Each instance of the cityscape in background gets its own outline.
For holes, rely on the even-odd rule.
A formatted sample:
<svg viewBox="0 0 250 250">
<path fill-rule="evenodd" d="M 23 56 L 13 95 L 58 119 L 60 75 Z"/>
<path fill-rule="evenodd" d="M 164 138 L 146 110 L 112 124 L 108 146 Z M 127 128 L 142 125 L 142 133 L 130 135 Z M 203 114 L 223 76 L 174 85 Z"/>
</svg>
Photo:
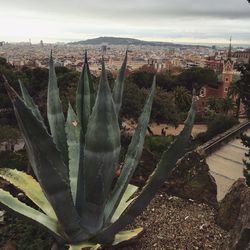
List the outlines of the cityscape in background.
<svg viewBox="0 0 250 250">
<path fill-rule="evenodd" d="M 0 42 L 0 57 L 6 58 L 7 62 L 18 68 L 22 66 L 47 68 L 50 52 L 52 49 L 55 60 L 56 66 L 62 66 L 79 71 L 82 71 L 84 51 L 88 51 L 89 62 L 90 68 L 94 74 L 98 75 L 101 69 L 100 67 L 102 56 L 104 56 L 107 69 L 114 73 L 120 67 L 126 50 L 128 50 L 129 55 L 128 60 L 128 71 L 132 71 L 144 67 L 150 67 L 158 72 L 167 70 L 177 75 L 181 69 L 185 69 L 193 67 L 207 67 L 212 69 L 219 73 L 222 69 L 223 61 L 227 59 L 229 42 L 227 46 L 214 46 L 176 45 L 161 46 L 139 45 L 124 45 L 102 44 L 92 45 L 94 44 L 68 43 L 61 43 L 49 44 L 45 43 L 41 40 L 39 44 L 32 44 L 31 42 L 23 43 L 10 43 Z M 250 59 L 250 48 L 236 47 L 232 42 L 232 60 L 236 63 L 248 63 Z"/>
<path fill-rule="evenodd" d="M 32 0 L 13 0 L 0 2 L 0 21 L 1 25 L 0 44 L 0 250 L 62 250 L 104 249 L 163 250 L 250 250 L 250 57 L 250 0 L 184 0 L 168 1 L 128 0 L 124 1 L 114 0 L 69 1 L 65 0 L 42 1 Z"/>
</svg>

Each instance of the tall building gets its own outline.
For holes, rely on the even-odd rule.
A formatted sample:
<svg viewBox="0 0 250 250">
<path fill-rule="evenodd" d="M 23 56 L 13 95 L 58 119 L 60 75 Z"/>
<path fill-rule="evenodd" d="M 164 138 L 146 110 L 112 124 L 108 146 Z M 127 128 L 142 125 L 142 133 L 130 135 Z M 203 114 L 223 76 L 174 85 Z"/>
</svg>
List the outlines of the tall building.
<svg viewBox="0 0 250 250">
<path fill-rule="evenodd" d="M 218 87 L 214 87 L 207 85 L 201 88 L 199 98 L 200 96 L 198 103 L 198 111 L 203 112 L 206 104 L 206 99 L 210 96 L 214 96 L 218 97 L 225 98 L 227 97 L 229 88 L 233 82 L 238 80 L 240 75 L 236 75 L 234 69 L 234 62 L 232 59 L 232 49 L 231 40 L 230 38 L 230 43 L 228 51 L 227 57 L 223 62 L 223 66 L 221 74 L 218 77 L 219 82 Z"/>
<path fill-rule="evenodd" d="M 221 95 L 219 96 L 224 97 L 226 97 L 228 93 L 228 90 L 234 79 L 233 80 L 234 72 L 234 63 L 232 60 L 232 49 L 231 40 L 230 38 L 230 42 L 227 59 L 223 62 L 223 67 L 222 78 Z"/>
<path fill-rule="evenodd" d="M 102 45 L 101 47 L 101 51 L 103 56 L 106 55 L 107 51 L 107 45 Z"/>
</svg>

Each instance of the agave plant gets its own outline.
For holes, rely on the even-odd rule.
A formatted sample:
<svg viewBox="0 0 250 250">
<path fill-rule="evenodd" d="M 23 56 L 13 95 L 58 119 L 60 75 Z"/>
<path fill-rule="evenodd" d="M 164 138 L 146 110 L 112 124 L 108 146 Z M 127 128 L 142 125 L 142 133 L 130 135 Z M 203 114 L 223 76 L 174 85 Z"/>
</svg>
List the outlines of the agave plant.
<svg viewBox="0 0 250 250">
<path fill-rule="evenodd" d="M 51 55 L 49 66 L 49 77 L 47 103 L 47 111 L 49 126 L 48 129 L 37 107 L 28 93 L 24 85 L 20 82 L 22 97 L 18 95 L 5 78 L 5 86 L 12 102 L 17 120 L 24 139 L 29 159 L 36 178 L 19 171 L 4 168 L 0 168 L 0 176 L 17 187 L 36 205 L 37 209 L 29 206 L 15 198 L 8 192 L 0 189 L 0 203 L 4 208 L 40 224 L 50 231 L 61 245 L 68 245 L 71 250 L 77 250 L 85 248 L 97 249 L 103 245 L 117 244 L 132 238 L 141 232 L 142 228 L 129 231 L 120 231 L 127 225 L 132 222 L 134 218 L 142 212 L 171 172 L 177 161 L 185 153 L 185 146 L 190 136 L 195 114 L 195 103 L 194 98 L 183 130 L 163 155 L 142 191 L 136 192 L 138 188 L 129 183 L 141 156 L 151 110 L 156 83 L 155 77 L 151 89 L 129 146 L 121 172 L 116 182 L 114 182 L 121 147 L 118 117 L 121 108 L 127 57 L 127 52 L 125 58 L 117 77 L 112 93 L 107 80 L 104 62 L 103 61 L 99 87 L 96 96 L 92 82 L 86 55 L 76 94 L 76 111 L 69 105 L 66 122 L 62 109 L 53 60 Z"/>
</svg>

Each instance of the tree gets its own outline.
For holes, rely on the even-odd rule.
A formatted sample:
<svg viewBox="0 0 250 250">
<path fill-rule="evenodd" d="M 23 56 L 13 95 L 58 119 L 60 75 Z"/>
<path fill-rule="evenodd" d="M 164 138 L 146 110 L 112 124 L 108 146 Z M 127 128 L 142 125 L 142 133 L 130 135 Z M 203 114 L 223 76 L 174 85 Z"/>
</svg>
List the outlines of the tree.
<svg viewBox="0 0 250 250">
<path fill-rule="evenodd" d="M 241 77 L 239 81 L 237 82 L 238 92 L 239 90 L 239 95 L 242 101 L 246 108 L 246 111 L 249 118 L 250 116 L 250 65 L 249 63 L 244 65 L 239 66 L 239 69 L 241 73 Z"/>
<path fill-rule="evenodd" d="M 245 135 L 247 134 L 242 134 L 241 136 L 242 144 L 247 147 L 248 147 L 248 153 L 245 154 L 245 156 L 249 159 L 247 160 L 243 160 L 244 163 L 246 168 L 244 170 L 244 175 L 246 178 L 247 185 L 250 186 L 250 160 L 249 162 L 250 158 L 250 136 Z"/>
<path fill-rule="evenodd" d="M 213 112 L 218 114 L 221 113 L 225 114 L 226 115 L 230 112 L 228 111 L 233 111 L 235 108 L 234 103 L 232 99 L 233 98 L 228 97 L 224 98 L 213 96 L 209 96 L 207 99 L 206 104 L 206 108 Z"/>
<path fill-rule="evenodd" d="M 130 119 L 128 118 L 132 118 L 136 120 L 139 116 L 143 107 L 146 97 L 146 91 L 144 91 L 140 90 L 138 86 L 132 82 L 126 82 L 124 86 L 124 91 L 123 102 L 121 110 L 121 116 Z"/>
<path fill-rule="evenodd" d="M 158 86 L 165 90 L 169 91 L 173 91 L 173 90 L 176 86 L 176 77 L 172 75 L 168 72 L 161 72 L 157 74 L 157 86 Z"/>
<path fill-rule="evenodd" d="M 238 121 L 234 118 L 236 117 L 232 117 L 219 114 L 215 114 L 213 118 L 208 123 L 208 128 L 206 132 L 199 133 L 197 137 L 196 138 L 197 141 L 201 143 L 204 143 L 221 133 L 222 133 L 229 129 L 238 123 Z"/>
<path fill-rule="evenodd" d="M 19 130 L 10 126 L 0 126 L 0 144 L 5 143 L 6 147 L 6 150 L 10 151 L 14 151 L 14 145 L 18 142 L 18 138 L 19 140 L 21 136 Z"/>
<path fill-rule="evenodd" d="M 220 113 L 221 111 L 222 102 L 221 101 L 222 98 L 214 96 L 209 96 L 206 101 L 206 107 L 210 110 L 215 112 L 216 113 Z"/>
<path fill-rule="evenodd" d="M 229 88 L 228 91 L 228 98 L 231 98 L 235 100 L 236 107 L 236 111 L 235 116 L 237 118 L 239 117 L 240 105 L 241 101 L 240 90 L 238 84 L 238 82 L 233 82 Z"/>
<path fill-rule="evenodd" d="M 2 59 L 1 62 L 2 60 L 3 64 L 0 62 L 0 104 L 0 109 L 7 109 L 12 108 L 12 106 L 7 94 L 7 93 L 4 87 L 2 75 L 5 75 L 12 83 L 12 87 L 19 89 L 19 86 L 18 79 L 20 79 L 24 82 L 26 82 L 26 78 L 24 74 L 23 73 L 18 71 L 9 64 L 8 63 L 4 63 L 5 59 Z"/>
<path fill-rule="evenodd" d="M 192 100 L 192 96 L 191 94 L 185 87 L 181 86 L 177 86 L 174 90 L 173 94 L 174 92 L 175 104 L 177 105 L 178 109 L 180 112 L 184 112 L 188 111 L 188 107 L 190 106 Z"/>
<path fill-rule="evenodd" d="M 1 57 L 0 58 L 0 65 L 6 65 L 7 61 L 5 58 Z"/>
<path fill-rule="evenodd" d="M 179 122 L 179 118 L 177 109 L 175 104 L 174 95 L 171 93 L 165 91 L 160 88 L 157 88 L 155 93 L 154 100 L 152 108 L 151 121 L 154 121 L 158 123 L 169 123 L 178 126 Z"/>
<path fill-rule="evenodd" d="M 235 106 L 233 100 L 229 97 L 225 97 L 227 98 L 221 98 L 221 110 L 226 116 L 230 111 L 234 111 L 235 110 Z"/>
<path fill-rule="evenodd" d="M 133 83 L 137 85 L 140 88 L 150 88 L 151 86 L 154 75 L 154 73 L 150 72 L 147 71 L 142 69 L 138 69 L 129 75 L 128 80 L 128 81 Z"/>
<path fill-rule="evenodd" d="M 214 71 L 210 69 L 206 68 L 195 67 L 193 68 L 187 69 L 182 72 L 177 78 L 177 80 L 178 84 L 179 84 L 186 87 L 189 91 L 192 91 L 193 88 L 195 88 L 199 91 L 201 87 L 207 84 L 213 86 L 217 86 L 218 80 L 218 79 Z"/>
</svg>

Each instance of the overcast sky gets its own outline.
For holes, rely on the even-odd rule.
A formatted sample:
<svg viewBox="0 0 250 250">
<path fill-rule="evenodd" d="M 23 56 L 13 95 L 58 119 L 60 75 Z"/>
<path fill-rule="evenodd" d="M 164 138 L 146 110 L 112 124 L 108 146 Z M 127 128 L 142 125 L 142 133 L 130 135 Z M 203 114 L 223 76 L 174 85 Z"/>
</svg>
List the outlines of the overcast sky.
<svg viewBox="0 0 250 250">
<path fill-rule="evenodd" d="M 81 40 L 101 36 L 115 36 L 130 37 L 148 40 L 153 40 L 175 42 L 200 43 L 223 43 L 228 42 L 230 36 L 233 36 L 233 42 L 239 44 L 246 44 L 250 45 L 250 4 L 245 0 L 87 0 L 89 1 L 80 0 L 0 0 L 0 21 L 1 25 L 0 34 L 0 40 L 11 41 L 28 41 L 29 37 L 34 42 L 38 42 L 42 39 L 44 42 L 67 41 Z"/>
</svg>

